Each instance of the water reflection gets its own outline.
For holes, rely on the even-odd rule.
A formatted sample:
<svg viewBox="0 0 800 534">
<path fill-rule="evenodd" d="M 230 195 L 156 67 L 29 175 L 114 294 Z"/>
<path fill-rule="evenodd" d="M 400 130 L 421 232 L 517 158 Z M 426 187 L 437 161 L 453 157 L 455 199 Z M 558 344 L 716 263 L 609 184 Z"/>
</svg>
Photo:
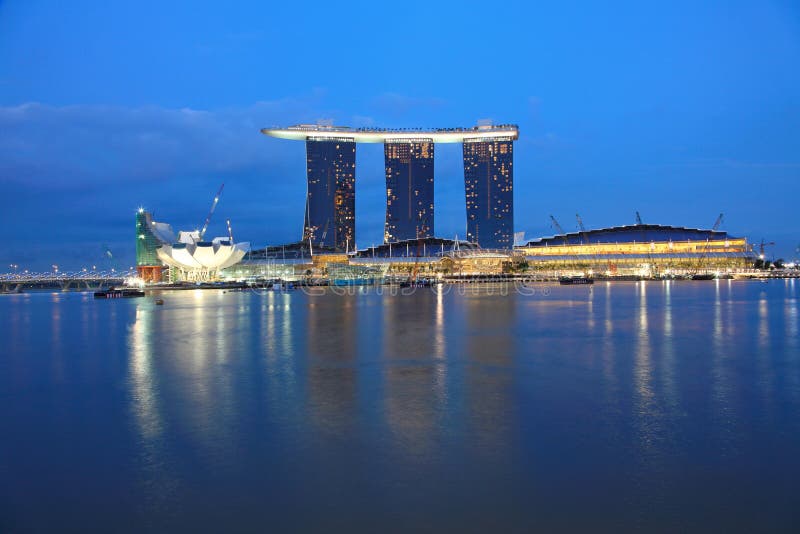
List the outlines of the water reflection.
<svg viewBox="0 0 800 534">
<path fill-rule="evenodd" d="M 504 450 L 509 444 L 509 433 L 513 430 L 515 417 L 514 408 L 513 368 L 516 336 L 509 333 L 509 325 L 516 325 L 516 298 L 502 297 L 496 298 L 469 295 L 464 298 L 466 313 L 466 328 L 465 351 L 467 362 L 465 381 L 465 400 L 472 438 L 478 445 L 479 453 L 491 455 L 504 454 Z"/>
<path fill-rule="evenodd" d="M 765 291 L 761 291 L 758 302 L 758 343 L 763 352 L 769 349 L 770 338 L 769 325 L 769 309 Z"/>
<path fill-rule="evenodd" d="M 797 352 L 800 341 L 798 338 L 798 301 L 795 288 L 795 279 L 786 280 L 787 289 L 784 304 L 784 312 L 786 352 L 789 354 Z M 787 375 L 786 380 L 792 393 L 792 398 L 796 403 L 800 397 L 800 361 L 787 356 Z"/>
<path fill-rule="evenodd" d="M 676 409 L 679 402 L 677 394 L 675 370 L 676 364 L 675 343 L 673 329 L 673 314 L 672 291 L 674 281 L 667 280 L 661 283 L 664 297 L 663 306 L 663 331 L 661 347 L 662 351 L 661 380 L 663 387 L 664 394 L 667 405 L 672 409 Z"/>
<path fill-rule="evenodd" d="M 319 429 L 331 437 L 335 436 L 344 439 L 352 429 L 357 413 L 357 384 L 356 369 L 358 324 L 356 306 L 358 297 L 353 295 L 332 295 L 328 298 L 314 298 L 310 300 L 306 318 L 307 356 L 308 360 L 306 382 L 307 395 L 306 402 L 309 417 Z"/>
<path fill-rule="evenodd" d="M 722 293 L 722 284 L 725 283 L 728 293 L 728 304 L 731 298 L 731 290 L 730 281 L 722 282 L 716 279 L 714 289 L 713 312 L 713 323 L 710 343 L 711 357 L 710 375 L 712 395 L 711 399 L 714 412 L 717 416 L 712 419 L 712 437 L 719 441 L 721 455 L 727 457 L 733 457 L 737 452 L 739 445 L 732 437 L 734 433 L 732 427 L 733 422 L 730 416 L 733 409 L 734 384 L 731 369 L 732 362 L 727 357 L 727 331 L 723 314 Z"/>
<path fill-rule="evenodd" d="M 638 283 L 639 303 L 638 308 L 637 345 L 634 372 L 639 401 L 639 414 L 645 414 L 649 411 L 653 398 L 653 394 L 651 382 L 652 378 L 652 370 L 650 356 L 650 337 L 648 327 L 647 288 L 647 282 L 643 281 Z"/>
<path fill-rule="evenodd" d="M 704 495 L 702 515 L 712 509 L 715 519 L 749 509 L 753 524 L 768 515 L 781 530 L 792 530 L 791 484 L 800 474 L 797 447 L 800 425 L 800 365 L 797 292 L 793 282 L 719 282 L 598 283 L 593 289 L 552 286 L 548 297 L 425 291 L 409 295 L 321 295 L 177 291 L 164 294 L 166 305 L 157 307 L 148 299 L 100 302 L 78 296 L 44 293 L 0 298 L 0 337 L 8 340 L 0 357 L 0 393 L 12 401 L 0 405 L 0 417 L 10 438 L 0 443 L 0 458 L 14 458 L 2 466 L 6 512 L 59 508 L 80 517 L 95 517 L 113 507 L 113 519 L 139 514 L 169 532 L 177 522 L 214 528 L 207 518 L 218 518 L 235 531 L 258 525 L 293 525 L 306 509 L 338 514 L 331 524 L 349 531 L 349 520 L 410 510 L 423 520 L 445 526 L 452 510 L 468 510 L 501 523 L 497 531 L 537 525 L 549 515 L 563 521 L 576 508 L 588 522 L 613 515 L 624 530 L 680 530 L 685 524 L 667 523 L 677 509 L 689 510 Z M 89 481 L 75 494 L 75 479 Z"/>
<path fill-rule="evenodd" d="M 766 290 L 762 290 L 759 294 L 758 305 L 758 329 L 757 352 L 757 362 L 759 378 L 759 383 L 765 408 L 767 414 L 771 414 L 773 410 L 773 389 L 775 380 L 772 360 L 775 355 L 771 352 L 771 343 L 769 317 L 769 303 Z"/>
<path fill-rule="evenodd" d="M 605 404 L 609 406 L 613 405 L 617 401 L 618 395 L 618 380 L 615 372 L 616 354 L 616 349 L 615 338 L 613 334 L 612 301 L 611 282 L 605 282 L 605 303 L 604 320 L 605 328 L 603 337 L 602 364 L 603 381 L 605 394 Z"/>
<path fill-rule="evenodd" d="M 152 443 L 160 434 L 163 430 L 163 424 L 158 404 L 159 400 L 157 395 L 152 357 L 152 333 L 151 329 L 152 311 L 137 308 L 134 322 L 130 329 L 130 345 L 129 371 L 131 382 L 133 413 L 141 435 L 146 443 Z"/>
<path fill-rule="evenodd" d="M 638 444 L 644 453 L 640 461 L 647 462 L 658 449 L 658 418 L 663 415 L 657 409 L 652 383 L 652 371 L 650 336 L 648 328 L 647 289 L 647 282 L 643 281 L 637 284 L 637 290 L 639 297 L 637 312 L 638 317 L 633 371 L 636 396 L 636 424 L 638 431 Z"/>
<path fill-rule="evenodd" d="M 433 448 L 436 440 L 437 417 L 444 392 L 445 363 L 440 360 L 444 357 L 444 341 L 439 345 L 437 337 L 442 336 L 443 304 L 441 293 L 425 292 L 410 298 L 402 296 L 385 298 L 383 302 L 383 337 L 382 349 L 384 365 L 384 401 L 386 422 L 398 441 L 399 449 L 404 453 L 418 455 Z"/>
<path fill-rule="evenodd" d="M 438 359 L 444 359 L 447 348 L 444 325 L 445 323 L 444 298 L 444 288 L 440 287 L 435 288 L 436 300 L 435 323 L 434 356 Z"/>
</svg>

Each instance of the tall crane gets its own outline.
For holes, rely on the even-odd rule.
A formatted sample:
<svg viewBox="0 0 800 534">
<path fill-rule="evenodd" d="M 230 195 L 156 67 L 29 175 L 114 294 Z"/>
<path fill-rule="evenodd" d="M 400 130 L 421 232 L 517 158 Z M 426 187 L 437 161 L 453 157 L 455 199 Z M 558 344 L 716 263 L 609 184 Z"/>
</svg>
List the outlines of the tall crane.
<svg viewBox="0 0 800 534">
<path fill-rule="evenodd" d="M 639 212 L 637 210 L 635 213 L 636 221 L 636 225 L 643 225 L 643 223 Z"/>
<path fill-rule="evenodd" d="M 722 223 L 723 221 L 723 213 L 720 213 L 712 227 L 712 231 L 717 231 Z"/>
<path fill-rule="evenodd" d="M 563 244 L 565 248 L 564 252 L 567 253 L 568 245 L 570 244 L 566 233 L 558 222 L 552 214 L 550 216 L 552 227 L 560 234 L 563 241 Z M 573 258 L 577 263 L 577 255 Z"/>
<path fill-rule="evenodd" d="M 581 232 L 586 232 L 582 219 L 579 214 L 576 213 L 576 217 L 578 225 L 579 228 Z"/>
<path fill-rule="evenodd" d="M 564 230 L 563 229 L 553 215 L 551 213 L 550 217 L 553 228 L 560 234 L 565 234 Z"/>
<path fill-rule="evenodd" d="M 583 223 L 581 216 L 577 213 L 575 214 L 580 233 L 581 245 L 589 245 L 588 234 Z M 592 254 L 590 257 L 591 264 L 594 265 L 598 263 L 596 255 Z"/>
<path fill-rule="evenodd" d="M 762 237 L 762 239 L 759 245 L 759 258 L 762 260 L 766 259 L 765 258 L 765 247 L 775 245 L 775 242 L 766 242 Z"/>
<path fill-rule="evenodd" d="M 209 212 L 205 220 L 205 222 L 199 235 L 200 240 L 202 241 L 207 230 L 212 216 L 215 210 L 224 187 L 224 182 L 220 187 L 217 193 L 214 198 Z"/>
<path fill-rule="evenodd" d="M 226 221 L 228 233 L 229 235 L 230 244 L 233 245 L 234 241 L 232 230 L 231 222 L 229 218 Z"/>
</svg>

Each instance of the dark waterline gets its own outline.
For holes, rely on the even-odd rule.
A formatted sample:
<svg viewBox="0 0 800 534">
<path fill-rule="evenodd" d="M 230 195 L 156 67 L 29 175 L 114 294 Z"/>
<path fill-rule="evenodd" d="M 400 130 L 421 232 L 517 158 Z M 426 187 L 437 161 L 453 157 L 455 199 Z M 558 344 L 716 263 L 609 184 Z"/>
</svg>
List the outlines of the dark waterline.
<svg viewBox="0 0 800 534">
<path fill-rule="evenodd" d="M 0 423 L 0 531 L 124 531 L 192 529 L 204 531 L 567 530 L 792 531 L 800 519 L 800 346 L 798 340 L 798 287 L 793 279 L 767 282 L 599 283 L 592 287 L 549 286 L 533 295 L 497 294 L 497 288 L 439 293 L 424 288 L 411 295 L 270 293 L 187 291 L 164 293 L 165 306 L 155 306 L 152 298 L 95 302 L 89 294 L 25 294 L 0 296 Z"/>
</svg>

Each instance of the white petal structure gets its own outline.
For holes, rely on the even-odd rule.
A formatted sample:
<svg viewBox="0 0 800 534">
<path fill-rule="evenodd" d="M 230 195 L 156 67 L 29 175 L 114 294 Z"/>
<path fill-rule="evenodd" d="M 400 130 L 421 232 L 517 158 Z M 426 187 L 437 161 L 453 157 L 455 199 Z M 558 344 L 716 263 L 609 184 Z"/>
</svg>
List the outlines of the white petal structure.
<svg viewBox="0 0 800 534">
<path fill-rule="evenodd" d="M 225 238 L 216 238 L 210 242 L 202 241 L 195 243 L 188 243 L 182 242 L 162 245 L 157 251 L 159 259 L 170 266 L 189 273 L 196 271 L 202 271 L 209 274 L 231 266 L 241 261 L 250 248 L 250 244 L 246 242 L 234 243 Z"/>
</svg>

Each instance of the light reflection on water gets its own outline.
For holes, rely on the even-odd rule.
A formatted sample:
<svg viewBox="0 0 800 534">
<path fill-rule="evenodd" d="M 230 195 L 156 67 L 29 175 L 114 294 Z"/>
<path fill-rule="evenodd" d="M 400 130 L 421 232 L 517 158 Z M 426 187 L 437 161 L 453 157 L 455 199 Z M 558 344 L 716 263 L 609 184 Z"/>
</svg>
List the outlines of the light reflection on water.
<svg viewBox="0 0 800 534">
<path fill-rule="evenodd" d="M 800 357 L 796 282 L 745 283 L 729 281 L 600 283 L 592 287 L 552 287 L 526 296 L 500 286 L 420 291 L 411 295 L 379 295 L 372 291 L 312 297 L 301 293 L 194 291 L 163 293 L 166 305 L 156 307 L 150 298 L 127 301 L 98 301 L 75 294 L 26 294 L 0 298 L 8 350 L 0 361 L 0 392 L 7 401 L 0 408 L 7 431 L 17 438 L 0 443 L 0 518 L 36 530 L 56 529 L 59 513 L 100 519 L 126 518 L 121 530 L 232 527 L 371 529 L 377 524 L 401 529 L 422 523 L 434 529 L 575 529 L 600 528 L 765 527 L 785 527 L 793 516 L 791 485 L 800 473 Z M 98 480 L 74 497 L 73 480 Z M 54 512 L 49 517 L 35 512 L 43 504 Z M 398 514 L 412 523 L 386 523 Z"/>
</svg>

